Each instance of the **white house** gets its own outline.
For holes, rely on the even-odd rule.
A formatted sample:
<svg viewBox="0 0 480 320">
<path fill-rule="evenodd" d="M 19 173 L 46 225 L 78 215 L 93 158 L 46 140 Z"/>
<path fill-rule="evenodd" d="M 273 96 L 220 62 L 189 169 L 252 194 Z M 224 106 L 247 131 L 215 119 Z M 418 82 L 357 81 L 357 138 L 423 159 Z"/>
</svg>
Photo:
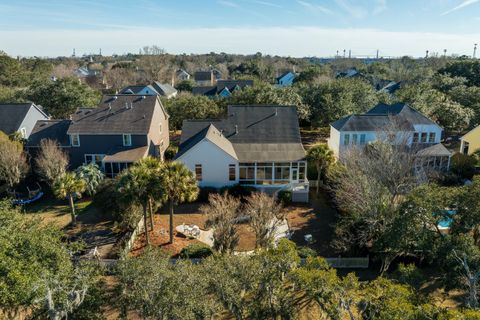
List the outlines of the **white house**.
<svg viewBox="0 0 480 320">
<path fill-rule="evenodd" d="M 49 118 L 47 114 L 39 107 L 32 103 L 16 103 L 12 104 L 0 104 L 0 131 L 2 131 L 8 135 L 19 132 L 23 139 L 28 139 L 35 125 L 38 120 L 48 120 Z"/>
<path fill-rule="evenodd" d="M 428 163 L 433 162 L 433 167 L 444 170 L 449 168 L 451 153 L 441 143 L 441 138 L 443 129 L 434 122 L 419 112 L 408 105 L 403 103 L 398 103 L 393 105 L 379 104 L 364 114 L 356 114 L 347 116 L 338 120 L 331 124 L 330 129 L 330 136 L 328 140 L 328 145 L 337 158 L 341 160 L 347 150 L 353 147 L 360 147 L 377 140 L 386 140 L 379 135 L 392 134 L 389 130 L 396 128 L 397 132 L 393 133 L 397 140 L 405 141 L 408 146 L 417 150 L 417 155 Z"/>
<path fill-rule="evenodd" d="M 200 187 L 213 187 L 217 188 L 236 184 L 249 185 L 261 190 L 273 192 L 283 189 L 291 189 L 294 200 L 299 201 L 308 201 L 308 181 L 306 175 L 307 166 L 305 158 L 305 151 L 301 143 L 297 112 L 295 106 L 228 106 L 226 119 L 210 120 L 196 120 L 184 121 L 179 151 L 176 156 L 176 160 L 183 163 L 194 172 Z"/>
<path fill-rule="evenodd" d="M 163 96 L 169 99 L 175 97 L 177 94 L 177 90 L 172 86 L 168 84 L 157 82 L 159 81 L 155 81 L 150 85 L 140 85 L 130 86 L 123 88 L 120 92 L 120 94 L 124 94 L 147 95 L 152 95 Z"/>
</svg>

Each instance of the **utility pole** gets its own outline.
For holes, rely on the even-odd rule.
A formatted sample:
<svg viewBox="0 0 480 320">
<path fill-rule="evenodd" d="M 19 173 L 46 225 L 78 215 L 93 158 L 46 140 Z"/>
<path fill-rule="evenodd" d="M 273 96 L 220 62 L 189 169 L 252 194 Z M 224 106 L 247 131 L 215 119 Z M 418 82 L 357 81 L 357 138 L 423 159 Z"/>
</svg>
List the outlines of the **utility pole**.
<svg viewBox="0 0 480 320">
<path fill-rule="evenodd" d="M 73 52 L 72 57 L 75 57 L 76 55 L 75 48 L 73 48 Z"/>
<path fill-rule="evenodd" d="M 475 43 L 474 45 L 473 58 L 474 60 L 476 58 L 477 44 Z"/>
<path fill-rule="evenodd" d="M 376 58 L 378 61 L 379 57 L 379 49 L 377 49 L 376 52 Z"/>
<path fill-rule="evenodd" d="M 334 57 L 338 58 L 339 56 L 339 50 L 336 50 L 336 56 Z"/>
<path fill-rule="evenodd" d="M 99 55 L 102 56 L 102 49 L 100 47 L 99 51 Z"/>
<path fill-rule="evenodd" d="M 426 54 L 425 58 L 428 58 L 429 56 L 429 50 L 426 50 Z"/>
<path fill-rule="evenodd" d="M 349 49 L 349 59 L 351 59 L 351 49 Z"/>
<path fill-rule="evenodd" d="M 447 49 L 442 50 L 444 51 L 444 58 L 446 58 L 447 50 Z"/>
<path fill-rule="evenodd" d="M 344 49 L 343 52 L 343 58 L 346 58 L 346 49 Z"/>
</svg>

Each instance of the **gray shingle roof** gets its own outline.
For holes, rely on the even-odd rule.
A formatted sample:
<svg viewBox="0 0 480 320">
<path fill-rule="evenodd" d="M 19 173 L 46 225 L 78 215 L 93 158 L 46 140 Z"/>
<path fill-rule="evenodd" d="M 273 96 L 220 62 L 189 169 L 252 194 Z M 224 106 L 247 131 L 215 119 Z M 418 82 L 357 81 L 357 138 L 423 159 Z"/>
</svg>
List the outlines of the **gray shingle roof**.
<svg viewBox="0 0 480 320">
<path fill-rule="evenodd" d="M 413 131 L 414 129 L 413 125 L 424 124 L 430 125 L 435 123 L 416 110 L 404 103 L 398 103 L 393 105 L 379 104 L 364 114 L 347 116 L 336 121 L 331 124 L 334 128 L 340 131 L 375 131 L 380 130 L 391 124 L 393 118 L 398 121 L 398 125 L 402 126 L 406 130 Z"/>
<path fill-rule="evenodd" d="M 213 124 L 209 124 L 208 126 L 201 130 L 197 133 L 181 144 L 179 151 L 175 157 L 176 158 L 180 157 L 202 140 L 206 139 L 216 145 L 221 149 L 234 158 L 238 160 L 235 150 L 232 144 Z"/>
<path fill-rule="evenodd" d="M 97 108 L 89 109 L 80 109 L 72 115 L 72 122 L 67 134 L 120 134 L 124 133 L 129 134 L 148 134 L 156 104 L 160 102 L 156 96 L 144 96 L 128 94 L 129 95 L 107 95 L 103 97 L 101 102 Z"/>
<path fill-rule="evenodd" d="M 196 95 L 200 95 L 213 96 L 218 94 L 226 88 L 231 92 L 235 91 L 235 89 L 238 85 L 238 88 L 242 89 L 248 86 L 253 86 L 253 80 L 218 80 L 215 86 L 201 86 L 192 88 L 192 94 Z"/>
<path fill-rule="evenodd" d="M 40 141 L 44 139 L 48 139 L 56 141 L 62 146 L 66 146 L 70 145 L 69 138 L 67 134 L 68 129 L 71 122 L 70 120 L 40 120 L 36 122 L 36 123 L 28 139 L 27 143 L 27 147 L 34 147 L 40 145 Z"/>
<path fill-rule="evenodd" d="M 17 131 L 25 118 L 29 110 L 33 105 L 32 103 L 21 103 L 15 104 L 0 104 L 0 130 L 9 135 Z"/>
<path fill-rule="evenodd" d="M 210 81 L 214 79 L 214 76 L 212 71 L 196 71 L 194 75 L 194 80 L 197 81 Z"/>
<path fill-rule="evenodd" d="M 298 117 L 295 106 L 248 105 L 246 106 L 228 106 L 227 117 L 223 119 L 212 120 L 190 121 L 184 121 L 182 129 L 181 143 L 179 152 L 188 145 L 186 142 L 198 133 L 212 125 L 222 132 L 223 136 L 231 142 L 235 150 L 239 161 L 243 162 L 260 161 L 268 160 L 273 161 L 290 161 L 304 159 L 305 153 L 301 141 L 298 121 Z"/>
<path fill-rule="evenodd" d="M 161 83 L 157 81 L 154 81 L 151 86 L 161 95 L 164 96 L 168 96 L 176 93 L 177 91 L 175 88 L 168 84 Z"/>
<path fill-rule="evenodd" d="M 433 145 L 420 150 L 417 153 L 418 156 L 451 156 L 452 154 L 443 144 L 439 143 L 434 145 Z"/>
</svg>

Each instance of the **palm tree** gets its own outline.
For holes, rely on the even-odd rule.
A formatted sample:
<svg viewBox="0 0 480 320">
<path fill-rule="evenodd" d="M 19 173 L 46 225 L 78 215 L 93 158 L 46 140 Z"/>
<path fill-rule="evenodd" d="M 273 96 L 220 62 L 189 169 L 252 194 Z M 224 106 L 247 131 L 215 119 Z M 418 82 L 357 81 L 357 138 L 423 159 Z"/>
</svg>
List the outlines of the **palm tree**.
<svg viewBox="0 0 480 320">
<path fill-rule="evenodd" d="M 89 196 L 93 196 L 98 186 L 104 178 L 104 175 L 96 163 L 91 163 L 79 167 L 76 171 L 76 174 L 81 178 L 85 180 L 86 184 L 86 191 Z"/>
<path fill-rule="evenodd" d="M 169 211 L 170 217 L 169 221 L 170 227 L 169 226 L 170 234 L 170 243 L 173 243 L 173 224 L 174 206 L 180 203 L 193 201 L 197 198 L 199 190 L 197 186 L 196 180 L 193 174 L 184 164 L 177 162 L 169 162 L 164 164 L 161 175 L 161 182 L 165 200 L 169 205 Z"/>
<path fill-rule="evenodd" d="M 324 175 L 324 172 L 335 160 L 333 153 L 326 144 L 316 144 L 310 148 L 307 152 L 307 158 L 309 161 L 314 163 L 317 170 L 317 183 L 316 192 L 318 193 L 322 175 Z"/>
<path fill-rule="evenodd" d="M 141 205 L 143 210 L 145 235 L 147 245 L 150 243 L 149 240 L 147 218 L 147 209 L 151 204 L 152 200 L 162 196 L 161 184 L 159 183 L 160 173 L 162 166 L 161 162 L 157 159 L 150 157 L 148 157 L 139 161 L 129 168 L 121 173 L 118 182 L 118 190 L 125 196 L 127 200 Z M 151 229 L 153 230 L 153 216 L 150 214 Z"/>
<path fill-rule="evenodd" d="M 68 198 L 69 204 L 71 210 L 72 224 L 76 224 L 76 216 L 74 202 L 74 197 L 80 197 L 86 188 L 86 184 L 84 180 L 78 177 L 75 173 L 71 172 L 67 172 L 62 175 L 56 179 L 53 185 L 53 189 L 54 193 L 57 198 L 62 199 Z"/>
</svg>

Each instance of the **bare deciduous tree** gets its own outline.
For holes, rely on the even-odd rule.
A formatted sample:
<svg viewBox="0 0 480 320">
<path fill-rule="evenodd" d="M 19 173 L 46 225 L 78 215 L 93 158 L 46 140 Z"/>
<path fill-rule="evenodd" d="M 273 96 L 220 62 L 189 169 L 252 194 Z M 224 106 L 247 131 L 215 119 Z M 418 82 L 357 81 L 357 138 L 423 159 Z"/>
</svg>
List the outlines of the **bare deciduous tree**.
<svg viewBox="0 0 480 320">
<path fill-rule="evenodd" d="M 55 179 L 61 176 L 66 172 L 68 165 L 68 156 L 59 146 L 58 142 L 48 139 L 43 139 L 40 143 L 40 147 L 38 155 L 35 159 L 35 163 L 36 173 L 47 183 L 48 183 L 51 187 Z"/>
<path fill-rule="evenodd" d="M 256 248 L 266 248 L 272 245 L 275 239 L 275 236 L 279 227 L 285 222 L 286 213 L 282 208 L 281 204 L 277 203 L 273 197 L 271 197 L 264 193 L 255 193 L 247 198 L 247 203 L 245 206 L 245 213 L 250 217 L 250 224 L 256 236 Z"/>
<path fill-rule="evenodd" d="M 239 241 L 238 228 L 235 220 L 238 216 L 238 212 L 240 207 L 240 200 L 227 194 L 221 195 L 213 194 L 209 196 L 209 204 L 201 207 L 200 210 L 203 214 L 207 215 L 207 221 L 206 223 L 207 227 L 213 227 L 214 247 L 217 250 L 222 253 L 228 253 L 233 251 Z"/>
<path fill-rule="evenodd" d="M 19 142 L 10 140 L 7 135 L 0 131 L 0 182 L 3 186 L 4 183 L 8 188 L 13 188 L 24 177 L 28 170 L 28 166 L 22 144 Z"/>
<path fill-rule="evenodd" d="M 362 247 L 372 247 L 380 236 L 385 233 L 398 214 L 398 207 L 404 196 L 410 192 L 418 183 L 414 169 L 417 150 L 409 145 L 410 133 L 405 130 L 402 124 L 396 123 L 395 119 L 391 119 L 390 124 L 377 132 L 377 141 L 365 146 L 351 146 L 342 157 L 343 170 L 339 170 L 332 178 L 335 182 L 333 188 L 336 203 L 343 212 L 336 231 L 338 236 L 335 243 L 338 248 L 346 251 L 353 244 Z"/>
</svg>

